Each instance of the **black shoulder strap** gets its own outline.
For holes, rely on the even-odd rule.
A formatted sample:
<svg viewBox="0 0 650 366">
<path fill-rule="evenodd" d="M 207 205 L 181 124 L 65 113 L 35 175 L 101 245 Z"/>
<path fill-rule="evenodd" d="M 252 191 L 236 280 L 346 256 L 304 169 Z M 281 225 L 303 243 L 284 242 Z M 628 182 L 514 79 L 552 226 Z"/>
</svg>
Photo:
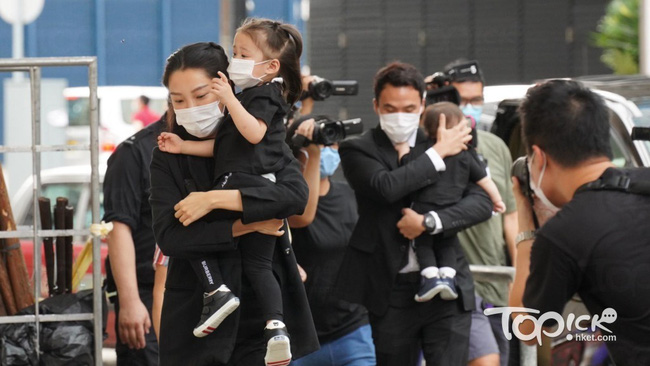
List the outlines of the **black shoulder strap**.
<svg viewBox="0 0 650 366">
<path fill-rule="evenodd" d="M 650 181 L 639 181 L 637 180 L 633 181 L 626 170 L 620 169 L 613 169 L 613 174 L 607 174 L 607 176 L 601 177 L 593 182 L 587 183 L 580 187 L 576 192 L 577 193 L 589 190 L 611 190 L 641 195 L 650 195 Z"/>
</svg>

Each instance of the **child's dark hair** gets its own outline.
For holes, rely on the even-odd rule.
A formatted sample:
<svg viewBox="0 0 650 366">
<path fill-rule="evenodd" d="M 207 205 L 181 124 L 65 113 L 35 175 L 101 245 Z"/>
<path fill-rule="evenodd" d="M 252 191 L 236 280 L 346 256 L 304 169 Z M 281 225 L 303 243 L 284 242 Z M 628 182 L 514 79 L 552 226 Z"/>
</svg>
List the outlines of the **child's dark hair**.
<svg viewBox="0 0 650 366">
<path fill-rule="evenodd" d="M 421 117 L 421 124 L 430 138 L 436 138 L 439 125 L 439 119 L 441 114 L 444 114 L 446 118 L 446 128 L 449 129 L 459 124 L 465 117 L 460 109 L 456 104 L 449 102 L 439 102 L 428 106 L 427 106 Z"/>
<path fill-rule="evenodd" d="M 229 64 L 227 55 L 222 47 L 212 42 L 200 42 L 183 46 L 170 55 L 167 59 L 162 78 L 162 82 L 165 87 L 169 88 L 169 79 L 175 71 L 190 69 L 197 69 L 204 70 L 210 79 L 218 77 L 219 70 L 228 77 L 227 68 Z M 170 101 L 168 101 L 169 109 L 168 107 L 167 120 L 168 130 L 171 131 L 175 121 L 175 115 Z"/>
<path fill-rule="evenodd" d="M 248 35 L 262 51 L 265 57 L 278 59 L 280 63 L 280 69 L 278 74 L 283 78 L 284 96 L 289 104 L 292 105 L 298 101 L 302 93 L 302 83 L 300 69 L 300 59 L 303 47 L 302 38 L 297 28 L 292 25 L 275 21 L 269 19 L 255 18 L 247 18 L 237 30 L 237 33 L 243 33 Z"/>
</svg>

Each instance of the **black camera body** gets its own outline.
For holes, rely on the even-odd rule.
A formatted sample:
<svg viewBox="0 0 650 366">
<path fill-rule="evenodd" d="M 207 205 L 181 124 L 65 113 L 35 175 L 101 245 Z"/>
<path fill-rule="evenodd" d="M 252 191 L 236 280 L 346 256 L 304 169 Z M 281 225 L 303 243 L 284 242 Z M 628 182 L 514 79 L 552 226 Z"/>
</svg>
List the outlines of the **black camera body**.
<svg viewBox="0 0 650 366">
<path fill-rule="evenodd" d="M 631 139 L 633 140 L 650 141 L 650 127 L 633 127 L 631 134 Z"/>
<path fill-rule="evenodd" d="M 327 146 L 340 142 L 348 136 L 363 133 L 363 126 L 360 118 L 344 120 L 334 121 L 335 120 L 316 121 L 313 134 L 313 143 L 320 144 Z"/>
<path fill-rule="evenodd" d="M 292 124 L 289 128 L 286 136 L 290 138 L 288 142 L 292 149 L 297 149 L 308 146 L 311 143 L 320 144 L 329 146 L 339 142 L 352 135 L 363 133 L 363 126 L 360 118 L 349 119 L 345 120 L 334 120 L 324 116 L 303 116 Z M 303 122 L 310 118 L 315 118 L 315 123 L 313 133 L 313 140 L 309 140 L 304 135 L 295 134 L 297 127 Z"/>
<path fill-rule="evenodd" d="M 460 82 L 468 80 L 479 80 L 483 83 L 483 77 L 477 61 L 474 60 L 459 64 L 450 68 L 443 72 L 437 72 L 430 76 L 427 85 L 426 105 L 432 104 L 445 101 L 460 105 L 461 99 L 456 89 L 450 84 L 453 82 Z"/>
<path fill-rule="evenodd" d="M 310 97 L 316 101 L 321 101 L 326 99 L 333 95 L 358 95 L 358 82 L 355 80 L 335 80 L 331 81 L 317 76 L 313 76 L 313 80 L 309 83 L 308 91 L 303 93 L 303 99 Z"/>
<path fill-rule="evenodd" d="M 433 90 L 427 91 L 425 101 L 426 106 L 440 102 L 450 102 L 459 105 L 461 101 L 460 96 L 456 88 L 450 85 L 446 85 L 437 88 Z"/>
<path fill-rule="evenodd" d="M 517 178 L 522 192 L 524 196 L 530 200 L 533 198 L 533 193 L 530 187 L 530 174 L 528 169 L 527 158 L 526 156 L 522 156 L 515 160 L 512 165 L 511 170 L 511 176 Z"/>
</svg>

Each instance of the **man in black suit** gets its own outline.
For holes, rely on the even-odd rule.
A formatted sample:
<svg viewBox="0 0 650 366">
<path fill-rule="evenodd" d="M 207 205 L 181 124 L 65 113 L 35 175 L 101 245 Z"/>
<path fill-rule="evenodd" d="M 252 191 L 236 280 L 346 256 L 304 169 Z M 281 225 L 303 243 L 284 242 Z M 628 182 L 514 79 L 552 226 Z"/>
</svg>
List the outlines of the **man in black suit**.
<svg viewBox="0 0 650 366">
<path fill-rule="evenodd" d="M 443 158 L 454 155 L 467 148 L 465 144 L 469 141 L 469 127 L 460 125 L 451 129 L 439 128 L 437 143 L 433 147 L 419 127 L 419 117 L 424 107 L 424 84 L 422 75 L 411 65 L 395 62 L 379 70 L 374 79 L 375 98 L 373 104 L 380 121 L 379 125 L 356 138 L 343 142 L 339 148 L 344 173 L 356 196 L 359 214 L 359 219 L 352 235 L 338 280 L 339 289 L 346 300 L 363 304 L 369 310 L 378 365 L 415 365 L 421 348 L 428 365 L 464 365 L 467 361 L 468 344 L 471 313 L 475 305 L 473 283 L 466 259 L 457 244 L 457 269 L 456 280 L 460 297 L 453 301 L 438 298 L 422 303 L 414 302 L 414 296 L 418 290 L 420 277 L 419 266 L 409 241 L 423 233 L 453 235 L 458 231 L 490 217 L 492 205 L 487 195 L 478 186 L 472 185 L 459 203 L 447 209 L 420 215 L 410 209 L 410 194 L 436 181 L 445 169 Z M 407 151 L 412 156 L 407 164 L 401 165 L 399 160 Z"/>
</svg>

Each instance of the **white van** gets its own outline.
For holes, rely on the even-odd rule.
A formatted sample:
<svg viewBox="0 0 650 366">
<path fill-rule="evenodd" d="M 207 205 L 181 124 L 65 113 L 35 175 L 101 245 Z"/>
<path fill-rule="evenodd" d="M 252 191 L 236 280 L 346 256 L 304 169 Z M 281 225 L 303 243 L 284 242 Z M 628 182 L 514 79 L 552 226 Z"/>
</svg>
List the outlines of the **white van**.
<svg viewBox="0 0 650 366">
<path fill-rule="evenodd" d="M 99 102 L 99 140 L 100 154 L 105 156 L 110 154 L 119 143 L 136 132 L 140 128 L 139 124 L 132 124 L 132 115 L 137 111 L 137 100 L 142 94 L 150 99 L 149 108 L 153 111 L 161 115 L 167 108 L 168 91 L 165 87 L 121 86 L 100 86 L 97 91 Z M 89 115 L 89 87 L 70 87 L 63 90 L 67 105 L 66 136 L 66 143 L 70 145 L 88 144 L 90 140 Z M 72 151 L 67 153 L 66 164 L 83 164 L 89 162 L 85 154 L 79 151 Z"/>
</svg>

